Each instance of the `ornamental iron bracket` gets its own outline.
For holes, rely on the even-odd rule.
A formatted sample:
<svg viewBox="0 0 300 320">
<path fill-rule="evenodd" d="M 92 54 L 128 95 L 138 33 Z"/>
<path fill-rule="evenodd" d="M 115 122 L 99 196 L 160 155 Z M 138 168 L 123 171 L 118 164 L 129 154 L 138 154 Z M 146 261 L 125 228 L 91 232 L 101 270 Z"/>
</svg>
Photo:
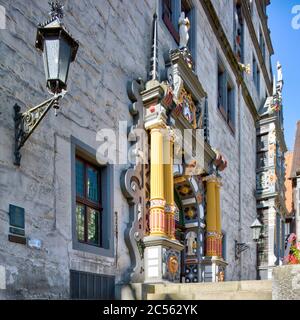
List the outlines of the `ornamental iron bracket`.
<svg viewBox="0 0 300 320">
<path fill-rule="evenodd" d="M 20 167 L 21 158 L 21 154 L 20 150 L 31 135 L 48 112 L 52 106 L 55 110 L 55 115 L 58 108 L 59 110 L 59 99 L 64 97 L 66 91 L 61 92 L 63 93 L 56 94 L 51 98 L 36 106 L 28 110 L 23 113 L 20 112 L 21 108 L 18 104 L 14 104 L 14 111 L 15 133 L 15 144 L 14 155 L 15 159 L 13 164 Z"/>
<path fill-rule="evenodd" d="M 236 241 L 235 239 L 235 259 L 238 260 L 240 256 L 241 253 L 250 248 L 248 244 L 244 243 L 238 243 L 237 239 Z"/>
</svg>

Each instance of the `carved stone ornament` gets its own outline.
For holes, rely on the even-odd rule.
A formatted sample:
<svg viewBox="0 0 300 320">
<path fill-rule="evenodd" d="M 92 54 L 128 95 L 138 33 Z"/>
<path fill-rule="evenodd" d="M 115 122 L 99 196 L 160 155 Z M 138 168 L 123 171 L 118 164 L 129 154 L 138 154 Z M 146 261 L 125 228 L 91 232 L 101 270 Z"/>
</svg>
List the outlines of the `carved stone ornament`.
<svg viewBox="0 0 300 320">
<path fill-rule="evenodd" d="M 173 114 L 176 118 L 180 115 L 184 115 L 183 116 L 195 130 L 197 126 L 196 111 L 196 107 L 191 95 L 183 88 L 182 87 L 177 100 L 175 108 L 173 110 Z"/>
<path fill-rule="evenodd" d="M 163 256 L 163 261 L 164 267 L 163 274 L 163 278 L 172 282 L 179 282 L 180 278 L 180 257 L 179 253 L 174 250 L 170 249 L 164 249 Z"/>
<path fill-rule="evenodd" d="M 145 200 L 146 198 L 145 194 L 146 190 L 145 186 L 146 172 L 146 165 L 141 164 L 140 161 L 136 161 L 136 164 L 131 166 L 129 169 L 124 171 L 121 176 L 121 188 L 124 195 L 127 199 L 129 206 L 129 221 L 125 233 L 125 242 L 128 248 L 131 260 L 131 264 L 128 270 L 124 273 L 123 280 L 126 282 L 142 282 L 144 277 L 143 260 L 143 254 L 144 248 L 143 241 L 146 210 Z M 135 80 L 128 84 L 128 95 L 133 104 L 130 107 L 130 112 L 133 117 L 133 125 L 128 132 L 132 133 L 137 129 L 143 129 L 143 114 L 144 110 L 142 98 L 140 93 L 144 88 L 144 83 L 140 80 Z M 137 145 L 137 142 L 132 143 Z"/>
</svg>

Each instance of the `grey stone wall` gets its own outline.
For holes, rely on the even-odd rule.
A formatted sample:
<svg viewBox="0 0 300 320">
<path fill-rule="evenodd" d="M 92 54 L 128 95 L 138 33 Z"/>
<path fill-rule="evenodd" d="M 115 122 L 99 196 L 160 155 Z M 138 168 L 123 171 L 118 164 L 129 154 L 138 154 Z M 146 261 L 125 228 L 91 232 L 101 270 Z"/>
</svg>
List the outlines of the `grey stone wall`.
<svg viewBox="0 0 300 320">
<path fill-rule="evenodd" d="M 119 120 L 131 120 L 128 110 L 129 101 L 126 90 L 126 82 L 141 75 L 145 79 L 150 44 L 152 1 L 65 1 L 65 23 L 75 38 L 79 40 L 80 46 L 76 62 L 71 66 L 68 84 L 69 93 L 61 103 L 62 107 L 57 117 L 50 112 L 22 149 L 23 158 L 20 169 L 13 166 L 13 143 L 14 139 L 13 106 L 17 101 L 25 111 L 25 104 L 36 105 L 47 97 L 41 56 L 36 51 L 34 47 L 37 23 L 47 19 L 48 1 L 0 1 L 6 9 L 7 17 L 7 30 L 1 30 L 0 68 L 1 72 L 0 95 L 1 99 L 0 122 L 0 263 L 6 269 L 6 296 L 13 298 L 66 298 L 69 294 L 69 269 L 116 275 L 117 281 L 130 262 L 122 236 L 128 217 L 128 207 L 119 187 L 119 179 L 122 166 L 116 166 L 115 170 L 114 209 L 118 214 L 119 234 L 121 238 L 118 242 L 118 258 L 108 258 L 73 250 L 71 235 L 71 156 L 70 135 L 96 149 L 96 132 L 101 128 L 116 128 Z M 10 203 L 26 208 L 26 236 L 42 240 L 42 249 L 38 250 L 8 242 L 8 208 Z"/>
<path fill-rule="evenodd" d="M 272 300 L 300 300 L 300 265 L 288 265 L 274 268 L 273 271 L 272 294 Z"/>
<path fill-rule="evenodd" d="M 0 264 L 6 271 L 6 298 L 67 298 L 69 294 L 69 269 L 115 275 L 117 281 L 122 280 L 122 274 L 130 264 L 128 252 L 124 242 L 123 234 L 128 218 L 128 205 L 120 190 L 119 180 L 121 171 L 126 166 L 115 166 L 114 183 L 114 205 L 113 212 L 117 212 L 119 237 L 115 240 L 117 257 L 110 258 L 73 250 L 71 234 L 71 135 L 93 148 L 97 149 L 96 132 L 102 128 L 117 128 L 118 119 L 132 121 L 128 111 L 129 101 L 126 90 L 127 82 L 140 76 L 146 81 L 150 49 L 151 24 L 156 0 L 99 0 L 65 1 L 65 24 L 80 44 L 76 62 L 71 65 L 68 83 L 68 93 L 61 103 L 62 107 L 57 117 L 50 112 L 22 149 L 22 161 L 20 169 L 13 166 L 13 143 L 14 139 L 13 106 L 17 101 L 25 111 L 25 105 L 36 105 L 47 97 L 41 56 L 35 51 L 34 44 L 37 23 L 45 20 L 49 8 L 46 0 L 17 1 L 0 1 L 7 11 L 7 30 L 0 30 L 0 71 L 1 75 L 0 92 Z M 197 30 L 196 69 L 201 83 L 208 94 L 211 141 L 212 146 L 220 150 L 228 161 L 228 168 L 222 173 L 223 185 L 221 197 L 223 228 L 227 235 L 227 280 L 255 279 L 255 248 L 251 247 L 237 262 L 234 258 L 234 239 L 244 242 L 251 241 L 250 226 L 256 214 L 254 191 L 255 185 L 255 126 L 251 115 L 240 94 L 236 83 L 236 131 L 233 135 L 217 109 L 217 52 L 221 57 L 233 80 L 234 76 L 223 54 L 199 1 L 194 1 L 196 12 Z M 8 208 L 10 203 L 26 208 L 26 236 L 42 240 L 42 249 L 38 250 L 8 242 Z M 164 54 L 177 46 L 163 22 L 159 20 L 160 70 L 164 69 Z M 231 25 L 232 5 L 219 8 L 222 22 L 231 42 L 232 32 Z M 249 76 L 247 83 L 252 97 L 255 89 Z M 251 43 L 247 41 L 247 52 L 253 50 Z M 254 98 L 257 108 L 260 106 L 259 99 Z M 240 189 L 242 194 L 241 204 L 239 200 Z M 240 160 L 240 146 L 243 153 Z"/>
</svg>

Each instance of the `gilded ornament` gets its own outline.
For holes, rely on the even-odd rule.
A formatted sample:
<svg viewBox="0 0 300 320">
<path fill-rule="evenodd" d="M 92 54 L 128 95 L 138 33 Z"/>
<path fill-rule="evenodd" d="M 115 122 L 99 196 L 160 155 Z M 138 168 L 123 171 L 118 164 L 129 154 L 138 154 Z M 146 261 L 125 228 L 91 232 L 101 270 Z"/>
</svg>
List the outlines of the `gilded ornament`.
<svg viewBox="0 0 300 320">
<path fill-rule="evenodd" d="M 168 262 L 168 268 L 169 272 L 173 275 L 177 273 L 179 266 L 178 260 L 177 256 L 173 255 L 169 257 Z"/>
</svg>

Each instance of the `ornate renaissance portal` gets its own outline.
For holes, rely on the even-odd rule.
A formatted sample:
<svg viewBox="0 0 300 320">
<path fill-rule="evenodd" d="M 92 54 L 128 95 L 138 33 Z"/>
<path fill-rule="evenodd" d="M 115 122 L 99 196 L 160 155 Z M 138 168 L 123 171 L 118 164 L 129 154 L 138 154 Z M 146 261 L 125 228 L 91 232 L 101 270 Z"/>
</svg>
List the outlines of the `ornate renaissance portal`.
<svg viewBox="0 0 300 320">
<path fill-rule="evenodd" d="M 136 134 L 134 145 L 136 164 L 123 173 L 121 181 L 122 189 L 130 206 L 130 219 L 125 234 L 125 238 L 131 257 L 131 266 L 124 278 L 124 282 L 142 282 L 149 283 L 169 281 L 180 282 L 223 281 L 226 264 L 222 257 L 222 232 L 220 199 L 221 179 L 220 172 L 226 168 L 227 163 L 220 154 L 209 145 L 207 96 L 194 70 L 193 58 L 188 48 L 183 46 L 170 52 L 165 64 L 167 79 L 160 81 L 158 75 L 158 47 L 157 16 L 153 15 L 152 48 L 149 78 L 145 84 L 141 79 L 132 82 L 129 86 L 128 94 L 132 104 L 130 109 L 133 116 L 133 125 L 129 131 L 132 137 L 136 129 L 145 129 L 149 150 L 143 150 L 144 140 Z M 149 154 L 149 164 L 142 161 Z M 186 143 L 186 132 L 189 132 L 190 139 Z M 181 35 L 188 31 L 181 30 Z"/>
</svg>

